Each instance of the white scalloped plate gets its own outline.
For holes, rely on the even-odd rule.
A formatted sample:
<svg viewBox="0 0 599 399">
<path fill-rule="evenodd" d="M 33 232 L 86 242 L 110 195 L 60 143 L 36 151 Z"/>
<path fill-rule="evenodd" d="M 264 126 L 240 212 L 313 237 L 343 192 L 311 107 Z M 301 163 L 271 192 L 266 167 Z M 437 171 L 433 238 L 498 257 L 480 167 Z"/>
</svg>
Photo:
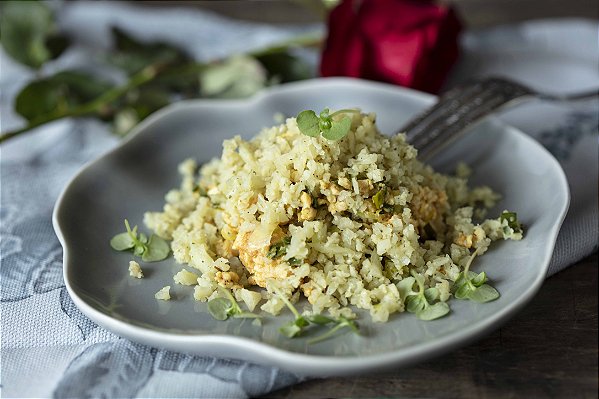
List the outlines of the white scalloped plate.
<svg viewBox="0 0 599 399">
<path fill-rule="evenodd" d="M 506 208 L 516 211 L 527 228 L 524 241 L 498 243 L 477 263 L 476 270 L 485 270 L 502 296 L 498 300 L 483 305 L 459 300 L 450 301 L 452 312 L 446 317 L 428 322 L 420 321 L 410 314 L 395 315 L 385 324 L 372 323 L 366 313 L 360 316 L 361 335 L 348 334 L 314 345 L 307 345 L 305 338 L 288 339 L 278 334 L 278 326 L 289 319 L 289 315 L 267 317 L 261 327 L 244 320 L 215 321 L 205 312 L 205 304 L 192 300 L 192 288 L 173 284 L 172 275 L 181 268 L 172 258 L 144 266 L 146 278 L 139 280 L 128 277 L 127 265 L 132 255 L 111 250 L 108 239 L 121 230 L 124 217 L 140 225 L 144 211 L 161 209 L 165 192 L 178 185 L 177 164 L 189 156 L 204 162 L 220 154 L 222 141 L 238 133 L 249 139 L 263 127 L 273 125 L 273 114 L 293 115 L 304 109 L 357 107 L 377 113 L 377 123 L 383 132 L 391 134 L 405 122 L 434 101 L 433 96 L 393 86 L 344 78 L 312 80 L 271 88 L 247 100 L 198 100 L 177 103 L 159 111 L 140 124 L 131 138 L 109 153 L 84 167 L 65 189 L 56 204 L 53 220 L 55 229 L 64 249 L 64 277 L 69 293 L 80 310 L 104 328 L 134 341 L 182 352 L 245 359 L 258 363 L 278 366 L 301 375 L 325 376 L 367 372 L 386 367 L 407 365 L 449 351 L 497 328 L 533 297 L 544 280 L 559 228 L 569 205 L 568 185 L 560 165 L 543 147 L 520 131 L 492 120 L 479 125 L 433 163 L 440 170 L 449 171 L 457 161 L 467 161 L 474 169 L 473 184 L 487 184 L 504 196 L 495 212 Z M 174 299 L 168 302 L 154 300 L 154 293 L 166 285 L 171 285 Z"/>
</svg>

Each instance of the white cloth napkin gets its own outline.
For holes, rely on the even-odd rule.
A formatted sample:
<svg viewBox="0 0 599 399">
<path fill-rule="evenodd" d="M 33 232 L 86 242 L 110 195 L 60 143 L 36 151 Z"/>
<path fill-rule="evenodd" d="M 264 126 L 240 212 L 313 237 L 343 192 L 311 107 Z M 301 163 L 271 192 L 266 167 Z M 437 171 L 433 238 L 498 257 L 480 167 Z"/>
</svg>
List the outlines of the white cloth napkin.
<svg viewBox="0 0 599 399">
<path fill-rule="evenodd" d="M 66 292 L 62 276 L 62 250 L 52 230 L 51 213 L 58 194 L 81 165 L 117 145 L 118 141 L 103 124 L 90 120 L 66 120 L 53 123 L 3 145 L 1 149 L 1 202 L 0 219 L 2 346 L 2 397 L 179 397 L 230 398 L 258 396 L 297 382 L 298 377 L 279 369 L 254 365 L 246 362 L 180 354 L 132 343 L 100 328 L 79 312 Z M 276 27 L 228 20 L 200 11 L 135 8 L 118 2 L 62 3 L 58 11 L 59 25 L 78 37 L 75 47 L 43 68 L 42 74 L 73 67 L 93 69 L 98 67 L 89 64 L 89 51 L 109 45 L 108 25 L 117 25 L 141 39 L 161 39 L 185 46 L 197 59 L 206 60 L 266 45 L 295 35 L 308 29 L 323 31 L 322 26 Z M 574 51 L 573 42 L 596 46 L 597 24 L 581 21 L 532 23 L 466 35 L 464 43 L 468 50 L 454 79 L 498 70 L 529 83 L 559 90 L 598 86 L 596 51 Z M 530 105 L 504 115 L 507 121 L 534 135 L 560 159 L 570 179 L 573 201 L 553 259 L 552 273 L 590 253 L 597 244 L 597 104 Z M 17 64 L 1 52 L 0 98 L 2 130 L 6 131 L 24 123 L 12 110 L 13 97 L 34 76 L 33 72 Z M 572 86 L 555 86 L 555 76 L 560 76 L 560 84 L 571 80 Z M 551 62 L 551 73 L 544 78 L 541 72 Z M 543 53 L 545 40 L 552 42 Z"/>
</svg>

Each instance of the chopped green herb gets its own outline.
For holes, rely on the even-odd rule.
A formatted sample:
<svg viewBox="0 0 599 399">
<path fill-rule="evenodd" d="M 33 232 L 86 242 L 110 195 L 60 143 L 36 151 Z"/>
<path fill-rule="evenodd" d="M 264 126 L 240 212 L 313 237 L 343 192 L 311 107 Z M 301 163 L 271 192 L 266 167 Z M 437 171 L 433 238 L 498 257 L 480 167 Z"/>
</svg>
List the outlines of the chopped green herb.
<svg viewBox="0 0 599 399">
<path fill-rule="evenodd" d="M 271 259 L 275 259 L 280 257 L 286 254 L 287 252 L 287 247 L 290 243 L 291 242 L 291 238 L 290 237 L 286 237 L 282 239 L 282 240 L 275 243 L 270 246 L 266 256 Z"/>
<path fill-rule="evenodd" d="M 382 208 L 383 212 L 388 213 L 395 213 L 395 207 L 393 205 L 387 204 L 383 204 Z"/>
<path fill-rule="evenodd" d="M 299 129 L 302 134 L 312 137 L 316 137 L 320 134 L 326 139 L 334 141 L 339 140 L 346 136 L 351 127 L 351 118 L 346 116 L 338 120 L 332 119 L 336 115 L 347 113 L 359 113 L 359 110 L 345 109 L 337 111 L 332 114 L 329 114 L 330 110 L 326 108 L 317 116 L 315 111 L 311 110 L 305 110 L 299 113 L 296 118 L 297 124 Z"/>
<path fill-rule="evenodd" d="M 504 225 L 504 232 L 506 233 L 510 233 L 509 230 L 512 229 L 514 233 L 521 233 L 523 232 L 521 223 L 519 222 L 517 217 L 517 213 L 515 212 L 503 211 L 499 219 L 502 224 L 506 221 L 507 226 Z M 507 230 L 506 227 L 510 228 Z"/>
<path fill-rule="evenodd" d="M 386 193 L 386 189 L 384 188 L 380 190 L 372 197 L 372 200 L 377 210 L 381 209 L 383 207 Z"/>
<path fill-rule="evenodd" d="M 298 259 L 294 257 L 290 258 L 287 261 L 290 265 L 295 266 L 302 264 L 304 262 L 300 259 Z"/>
<path fill-rule="evenodd" d="M 111 239 L 110 244 L 112 248 L 118 251 L 132 250 L 133 254 L 141 257 L 143 261 L 149 262 L 160 261 L 166 258 L 170 252 L 170 246 L 164 239 L 154 234 L 151 235 L 149 239 L 144 233 L 137 234 L 137 225 L 132 230 L 127 219 L 124 222 L 127 231 L 116 235 Z"/>
</svg>

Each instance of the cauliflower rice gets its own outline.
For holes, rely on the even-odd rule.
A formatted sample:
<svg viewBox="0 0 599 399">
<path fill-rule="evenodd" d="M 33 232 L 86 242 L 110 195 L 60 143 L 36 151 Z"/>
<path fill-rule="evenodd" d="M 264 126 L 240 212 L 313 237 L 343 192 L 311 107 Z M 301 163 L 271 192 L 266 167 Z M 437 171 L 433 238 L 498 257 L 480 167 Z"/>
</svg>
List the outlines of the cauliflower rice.
<svg viewBox="0 0 599 399">
<path fill-rule="evenodd" d="M 386 322 L 390 314 L 404 311 L 404 303 L 396 284 L 413 271 L 425 277 L 425 287 L 437 287 L 443 303 L 451 297 L 450 288 L 474 250 L 483 255 L 493 240 L 523 237 L 498 218 L 475 222 L 484 215 L 484 209 L 494 206 L 499 196 L 487 187 L 467 188 L 468 169 L 461 165 L 455 177 L 440 174 L 416 159 L 417 151 L 407 143 L 404 135 L 384 136 L 376 128 L 374 114 L 350 114 L 352 125 L 347 136 L 337 142 L 301 134 L 293 117 L 284 124 L 265 129 L 249 142 L 237 137 L 224 141 L 222 155 L 199 168 L 194 160 L 187 159 L 178 167 L 182 178 L 182 186 L 167 193 L 163 212 L 146 212 L 144 223 L 158 235 L 169 240 L 176 261 L 199 271 L 198 276 L 184 270 L 175 275 L 175 283 L 194 284 L 194 298 L 203 302 L 218 296 L 217 285 L 231 289 L 237 300 L 244 302 L 251 311 L 257 307 L 276 316 L 284 308 L 284 302 L 272 292 L 276 289 L 293 302 L 305 296 L 315 314 L 327 311 L 334 316 L 356 317 L 351 306 L 369 310 L 373 321 Z"/>
</svg>

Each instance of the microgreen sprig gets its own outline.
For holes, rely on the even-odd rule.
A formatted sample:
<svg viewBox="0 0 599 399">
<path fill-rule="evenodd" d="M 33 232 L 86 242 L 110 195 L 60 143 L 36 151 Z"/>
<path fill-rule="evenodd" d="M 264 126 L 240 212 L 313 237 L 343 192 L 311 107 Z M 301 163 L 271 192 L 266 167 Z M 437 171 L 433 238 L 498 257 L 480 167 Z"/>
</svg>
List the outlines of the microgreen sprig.
<svg viewBox="0 0 599 399">
<path fill-rule="evenodd" d="M 471 271 L 469 269 L 474 259 L 478 253 L 479 249 L 477 249 L 471 256 L 467 263 L 463 272 L 459 274 L 452 288 L 454 295 L 457 299 L 467 299 L 482 303 L 492 301 L 496 299 L 500 296 L 499 292 L 493 287 L 486 283 L 488 279 L 484 271 L 478 274 Z"/>
<path fill-rule="evenodd" d="M 322 324 L 335 323 L 336 325 L 326 332 L 318 336 L 307 341 L 309 345 L 310 344 L 314 344 L 328 339 L 332 337 L 338 331 L 346 327 L 350 328 L 354 333 L 359 334 L 359 329 L 356 322 L 352 320 L 345 318 L 343 315 L 336 319 L 329 318 L 325 316 L 319 315 L 314 315 L 307 318 L 312 322 L 316 324 Z M 315 317 L 322 317 L 330 320 L 325 323 L 318 323 L 314 321 Z"/>
<path fill-rule="evenodd" d="M 211 316 L 217 320 L 226 320 L 230 317 L 239 318 L 260 318 L 261 316 L 251 312 L 244 312 L 239 305 L 229 290 L 219 286 L 218 289 L 227 297 L 218 297 L 208 301 L 207 306 L 208 311 L 211 315 Z"/>
<path fill-rule="evenodd" d="M 143 232 L 138 234 L 136 225 L 132 230 L 127 219 L 126 218 L 124 222 L 127 231 L 116 235 L 111 239 L 110 244 L 112 248 L 118 251 L 132 250 L 134 255 L 141 257 L 143 261 L 150 262 L 164 260 L 170 252 L 169 244 L 164 239 L 154 234 L 152 234 L 149 239 Z"/>
<path fill-rule="evenodd" d="M 411 270 L 412 278 L 408 277 L 400 282 L 398 288 L 400 294 L 406 298 L 406 309 L 408 312 L 415 313 L 418 318 L 422 320 L 433 320 L 445 316 L 450 310 L 449 306 L 444 302 L 440 301 L 433 303 L 439 299 L 440 294 L 438 289 L 434 287 L 425 289 L 424 284 L 424 277 Z M 412 291 L 412 287 L 415 281 L 418 287 L 418 291 Z"/>
<path fill-rule="evenodd" d="M 299 129 L 302 134 L 312 137 L 316 137 L 320 134 L 326 139 L 334 141 L 341 139 L 346 136 L 350 129 L 351 125 L 351 118 L 347 116 L 337 120 L 333 119 L 334 116 L 349 113 L 358 113 L 361 111 L 350 109 L 345 109 L 339 110 L 331 114 L 329 109 L 325 108 L 318 116 L 314 110 L 305 110 L 299 113 L 296 118 L 297 124 Z"/>
<path fill-rule="evenodd" d="M 350 328 L 354 333 L 359 333 L 359 329 L 356 322 L 342 316 L 335 318 L 330 317 L 319 314 L 309 315 L 301 315 L 292 303 L 286 298 L 275 288 L 273 288 L 275 292 L 295 316 L 295 320 L 286 323 L 279 328 L 279 332 L 289 338 L 293 338 L 300 335 L 306 331 L 304 330 L 312 324 L 322 326 L 331 324 L 335 324 L 330 330 L 319 336 L 308 340 L 308 344 L 314 344 L 329 339 L 338 331 L 346 327 Z"/>
</svg>

